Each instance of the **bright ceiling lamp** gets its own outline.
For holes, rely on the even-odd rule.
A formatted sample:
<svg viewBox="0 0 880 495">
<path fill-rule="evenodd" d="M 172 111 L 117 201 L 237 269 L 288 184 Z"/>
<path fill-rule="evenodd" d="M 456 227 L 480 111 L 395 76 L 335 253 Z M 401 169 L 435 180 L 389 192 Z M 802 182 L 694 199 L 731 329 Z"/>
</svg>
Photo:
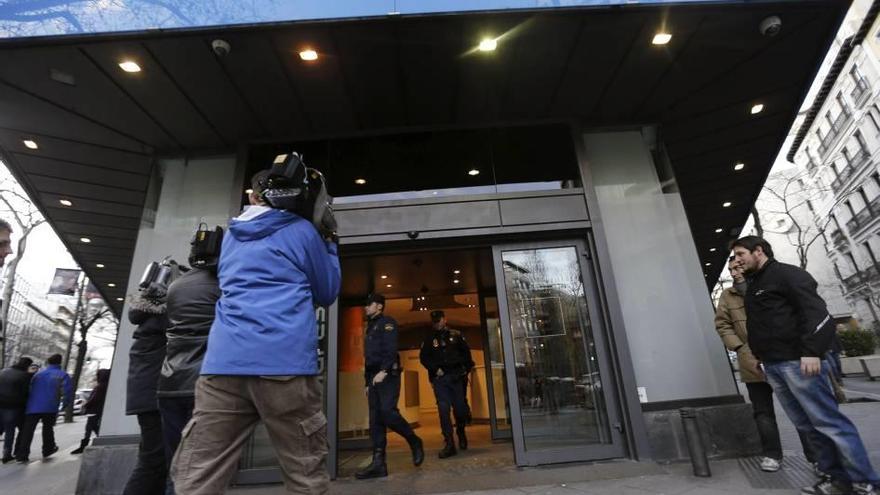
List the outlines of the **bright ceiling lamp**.
<svg viewBox="0 0 880 495">
<path fill-rule="evenodd" d="M 652 44 L 657 45 L 666 45 L 671 41 L 672 35 L 668 33 L 661 32 L 655 34 L 652 40 Z"/>
<path fill-rule="evenodd" d="M 496 50 L 497 46 L 497 39 L 487 38 L 480 41 L 478 48 L 481 52 L 488 52 Z"/>
<path fill-rule="evenodd" d="M 118 66 L 124 71 L 130 73 L 137 73 L 141 71 L 141 67 L 135 62 L 130 60 L 126 60 L 119 63 Z"/>
<path fill-rule="evenodd" d="M 311 49 L 307 49 L 299 52 L 300 58 L 305 61 L 313 61 L 318 59 L 318 54 L 315 50 Z"/>
</svg>

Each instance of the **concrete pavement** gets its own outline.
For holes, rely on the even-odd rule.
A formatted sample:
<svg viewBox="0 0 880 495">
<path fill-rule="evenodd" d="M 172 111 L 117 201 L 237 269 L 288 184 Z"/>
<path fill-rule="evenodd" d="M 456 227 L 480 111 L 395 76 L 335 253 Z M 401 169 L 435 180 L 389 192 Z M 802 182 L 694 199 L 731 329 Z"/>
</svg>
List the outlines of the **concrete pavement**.
<svg viewBox="0 0 880 495">
<path fill-rule="evenodd" d="M 41 456 L 42 441 L 41 434 L 41 426 L 37 427 L 31 449 L 30 461 L 27 465 L 14 462 L 0 466 L 0 493 L 22 495 L 69 495 L 74 493 L 79 469 L 79 457 L 70 454 L 79 444 L 84 432 L 85 416 L 77 416 L 74 423 L 65 424 L 61 417 L 55 428 L 56 443 L 60 450 L 50 458 L 43 460 Z"/>
</svg>

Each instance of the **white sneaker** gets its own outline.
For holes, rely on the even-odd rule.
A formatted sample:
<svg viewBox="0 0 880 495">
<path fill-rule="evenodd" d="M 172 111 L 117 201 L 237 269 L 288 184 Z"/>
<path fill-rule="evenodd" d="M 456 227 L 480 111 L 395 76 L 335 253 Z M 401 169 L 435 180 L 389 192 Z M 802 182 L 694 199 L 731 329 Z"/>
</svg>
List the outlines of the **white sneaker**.
<svg viewBox="0 0 880 495">
<path fill-rule="evenodd" d="M 869 483 L 852 483 L 852 493 L 856 495 L 876 495 L 876 487 Z"/>
<path fill-rule="evenodd" d="M 781 466 L 780 461 L 769 457 L 762 457 L 760 467 L 762 471 L 769 472 L 775 472 L 779 470 Z"/>
</svg>

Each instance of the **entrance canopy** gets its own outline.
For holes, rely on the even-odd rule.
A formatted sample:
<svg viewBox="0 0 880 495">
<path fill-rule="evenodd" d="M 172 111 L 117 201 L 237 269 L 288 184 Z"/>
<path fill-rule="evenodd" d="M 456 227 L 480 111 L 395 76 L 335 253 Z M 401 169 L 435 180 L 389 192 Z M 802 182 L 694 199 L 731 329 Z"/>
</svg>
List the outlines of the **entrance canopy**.
<svg viewBox="0 0 880 495">
<path fill-rule="evenodd" d="M 0 41 L 0 147 L 3 157 L 96 285 L 119 310 L 156 157 L 232 154 L 246 144 L 537 122 L 572 122 L 588 128 L 657 125 L 683 199 L 701 261 L 708 264 L 707 279 L 714 282 L 723 264 L 727 241 L 739 232 L 849 3 L 829 1 L 697 3 L 431 15 L 398 15 L 382 18 L 227 27 L 158 32 Z M 774 14 L 783 22 L 776 36 L 761 35 L 759 23 Z M 216 40 L 228 42 L 229 53 L 218 57 L 211 45 Z"/>
</svg>

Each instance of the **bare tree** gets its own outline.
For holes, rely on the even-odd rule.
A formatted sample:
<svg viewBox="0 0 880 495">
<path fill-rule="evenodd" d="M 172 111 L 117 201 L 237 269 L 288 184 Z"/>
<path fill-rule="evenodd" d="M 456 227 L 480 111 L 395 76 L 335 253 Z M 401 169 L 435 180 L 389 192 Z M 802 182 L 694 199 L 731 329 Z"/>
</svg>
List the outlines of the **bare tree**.
<svg viewBox="0 0 880 495">
<path fill-rule="evenodd" d="M 832 219 L 831 214 L 823 219 L 810 220 L 814 213 L 807 206 L 813 201 L 819 201 L 824 194 L 832 192 L 829 188 L 821 186 L 815 181 L 807 177 L 808 171 L 799 171 L 795 173 L 776 172 L 770 176 L 763 188 L 773 200 L 774 204 L 763 212 L 779 215 L 786 219 L 782 229 L 777 229 L 772 226 L 761 226 L 760 235 L 766 232 L 784 236 L 796 252 L 801 269 L 807 269 L 809 250 L 818 239 L 822 238 Z M 852 192 L 840 195 L 831 210 L 850 196 Z M 756 231 L 760 222 L 756 214 Z M 753 215 L 757 212 L 753 210 Z"/>
<path fill-rule="evenodd" d="M 755 204 L 753 204 L 750 211 L 753 220 L 755 232 L 758 237 L 764 237 L 764 231 L 762 223 L 758 212 Z"/>
<path fill-rule="evenodd" d="M 76 345 L 77 349 L 77 354 L 73 377 L 73 388 L 75 392 L 78 388 L 88 350 L 88 343 L 87 338 L 89 330 L 99 321 L 103 319 L 108 319 L 113 322 L 116 322 L 115 317 L 110 309 L 103 300 L 96 304 L 90 304 L 91 301 L 84 300 L 88 297 L 88 293 L 83 291 L 79 297 L 84 299 L 77 305 L 79 309 L 74 315 L 73 326 L 79 334 L 79 341 Z M 73 405 L 72 400 L 65 411 L 65 422 L 73 422 Z"/>
<path fill-rule="evenodd" d="M 18 266 L 26 251 L 28 238 L 33 231 L 45 222 L 43 216 L 27 196 L 12 179 L 5 179 L 0 182 L 0 212 L 12 218 L 18 235 L 15 257 L 7 264 L 4 289 L 2 295 L 2 305 L 0 305 L 0 324 L 2 324 L 2 338 L 0 338 L 0 368 L 5 367 L 6 353 L 6 331 L 8 327 L 8 318 L 10 305 L 14 291 L 15 279 Z"/>
</svg>

